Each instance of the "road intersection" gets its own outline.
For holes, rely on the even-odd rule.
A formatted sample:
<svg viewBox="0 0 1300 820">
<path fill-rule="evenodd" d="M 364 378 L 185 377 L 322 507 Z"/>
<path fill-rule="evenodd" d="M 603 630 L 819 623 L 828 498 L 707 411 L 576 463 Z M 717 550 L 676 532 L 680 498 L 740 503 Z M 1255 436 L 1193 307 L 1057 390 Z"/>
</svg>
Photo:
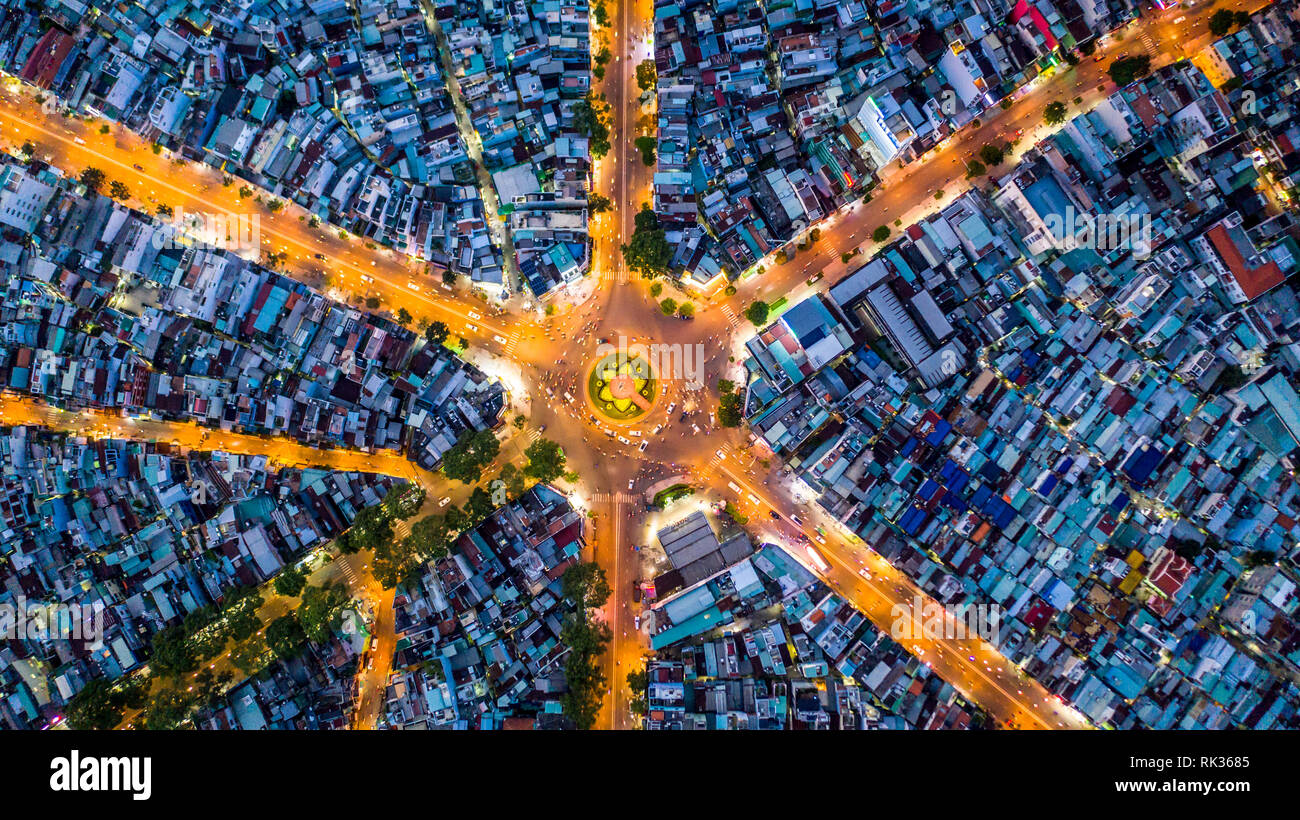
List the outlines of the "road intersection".
<svg viewBox="0 0 1300 820">
<path fill-rule="evenodd" d="M 286 254 L 282 271 L 358 307 L 374 297 L 389 314 L 404 308 L 415 320 L 442 321 L 478 355 L 510 363 L 512 400 L 529 405 L 529 424 L 562 445 L 579 482 L 565 488 L 591 514 L 590 557 L 604 568 L 614 593 L 603 614 L 614 635 L 603 662 L 610 689 L 597 724 L 604 729 L 635 726 L 625 676 L 648 652 L 648 639 L 630 592 L 640 576 L 638 520 L 648 485 L 668 473 L 689 475 L 693 483 L 728 496 L 759 525 L 757 535 L 792 546 L 792 553 L 879 626 L 888 629 L 898 607 L 929 600 L 911 580 L 815 506 L 794 498 L 779 465 L 756 456 L 752 438 L 711 424 L 718 378 L 742 381 L 741 343 L 751 328 L 737 316 L 742 306 L 766 293 L 794 300 L 826 287 L 848 269 L 839 256 L 858 247 L 868 254 L 876 247 L 868 238 L 876 226 L 914 221 L 939 208 L 969 186 L 961 170 L 981 145 L 1025 132 L 1019 151 L 1048 134 L 1041 112 L 1050 100 L 1066 101 L 1074 115 L 1114 92 L 1101 63 L 1089 59 L 1036 82 L 1012 102 L 886 178 L 869 203 L 850 206 L 823 224 L 820 241 L 784 264 L 765 259 L 766 273 L 738 280 L 738 295 L 699 294 L 695 320 L 664 316 L 648 293 L 648 283 L 631 278 L 620 253 L 641 203 L 652 201 L 652 169 L 643 164 L 635 140 L 651 117 L 654 101 L 636 95 L 635 64 L 651 55 L 653 0 L 611 0 L 609 28 L 592 33 L 614 53 L 601 86 L 612 112 L 611 152 L 595 163 L 593 188 L 612 200 L 612 210 L 592 217 L 593 268 L 587 293 L 548 316 L 530 305 L 493 306 L 464 285 L 444 286 L 440 271 L 315 222 L 294 203 L 269 211 L 267 191 L 251 198 L 216 169 L 174 157 L 114 124 L 103 134 L 99 123 L 62 115 L 9 77 L 0 92 L 0 127 L 5 145 L 37 144 L 37 156 L 73 175 L 92 165 L 130 186 L 135 207 L 164 204 L 194 212 L 259 213 L 264 250 Z M 370 471 L 418 481 L 428 492 L 426 506 L 452 491 L 447 480 L 415 466 L 399 453 L 314 449 L 302 443 L 98 413 L 81 416 L 8 394 L 0 398 L 2 421 L 86 432 L 88 418 L 108 436 L 178 442 L 189 448 L 265 454 L 279 464 Z M 913 639 L 902 644 L 1002 724 L 1026 728 L 1084 727 L 1087 722 L 981 640 Z M 663 373 L 654 407 L 634 423 L 647 447 L 620 445 L 615 423 L 595 419 L 584 400 L 586 373 L 602 340 L 682 346 L 704 345 L 705 386 Z M 1188 56 L 1208 41 L 1208 8 L 1189 13 L 1181 26 L 1164 14 L 1110 35 L 1102 49 L 1108 55 L 1145 48 L 1157 66 Z M 357 726 L 374 726 L 380 715 L 394 641 L 391 612 L 376 622 L 381 662 L 361 674 Z M 392 594 L 379 588 L 365 566 L 350 566 L 372 605 L 391 610 Z M 801 552 L 815 538 L 826 567 L 818 567 Z"/>
</svg>

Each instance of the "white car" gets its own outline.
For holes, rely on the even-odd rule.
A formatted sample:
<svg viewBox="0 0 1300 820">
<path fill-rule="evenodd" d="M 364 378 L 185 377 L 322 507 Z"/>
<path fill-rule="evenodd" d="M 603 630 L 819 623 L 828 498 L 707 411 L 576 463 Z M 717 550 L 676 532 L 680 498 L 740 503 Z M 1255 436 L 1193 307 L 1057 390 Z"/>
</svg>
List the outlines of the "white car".
<svg viewBox="0 0 1300 820">
<path fill-rule="evenodd" d="M 715 455 L 721 460 L 725 460 L 726 456 L 723 450 L 719 449 L 719 450 L 715 451 Z"/>
<path fill-rule="evenodd" d="M 438 501 L 438 506 L 441 508 L 447 506 L 450 502 L 450 497 L 444 497 Z"/>
<path fill-rule="evenodd" d="M 469 331 L 474 332 L 478 332 L 479 328 L 473 324 L 467 324 L 466 326 Z"/>
<path fill-rule="evenodd" d="M 640 630 L 640 618 L 638 614 L 634 618 L 634 627 L 636 630 Z"/>
<path fill-rule="evenodd" d="M 481 315 L 473 311 L 469 311 L 468 316 L 472 319 L 481 319 Z"/>
<path fill-rule="evenodd" d="M 631 441 L 627 438 L 621 435 L 617 436 L 618 441 L 626 445 L 631 445 Z"/>
<path fill-rule="evenodd" d="M 668 406 L 666 413 L 670 416 L 674 411 L 676 407 L 675 401 Z"/>
<path fill-rule="evenodd" d="M 499 335 L 494 335 L 494 339 L 498 344 L 507 345 L 507 339 Z"/>
<path fill-rule="evenodd" d="M 367 283 L 373 283 L 374 279 L 370 275 L 361 274 L 360 277 L 361 281 Z"/>
<path fill-rule="evenodd" d="M 632 490 L 634 486 L 634 479 L 630 479 L 628 483 L 628 490 Z"/>
<path fill-rule="evenodd" d="M 420 286 L 413 282 L 408 282 L 407 285 L 408 288 L 416 292 L 420 292 Z"/>
<path fill-rule="evenodd" d="M 692 425 L 693 435 L 697 435 L 700 431 L 700 429 L 697 425 L 693 424 Z"/>
<path fill-rule="evenodd" d="M 639 445 L 638 450 L 643 452 L 647 449 L 649 441 L 644 441 Z"/>
<path fill-rule="evenodd" d="M 642 437 L 642 432 L 638 430 L 629 430 L 629 435 L 633 437 Z"/>
<path fill-rule="evenodd" d="M 661 432 L 663 428 L 662 424 L 655 426 L 652 432 L 652 435 L 657 435 Z"/>
</svg>

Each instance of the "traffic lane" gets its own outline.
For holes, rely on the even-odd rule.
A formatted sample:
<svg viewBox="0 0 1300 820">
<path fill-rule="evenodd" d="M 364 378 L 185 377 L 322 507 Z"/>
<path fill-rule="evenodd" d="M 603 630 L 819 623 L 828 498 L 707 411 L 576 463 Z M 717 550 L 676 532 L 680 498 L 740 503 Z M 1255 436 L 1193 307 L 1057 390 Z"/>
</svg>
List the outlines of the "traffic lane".
<svg viewBox="0 0 1300 820">
<path fill-rule="evenodd" d="M 166 204 L 194 212 L 257 213 L 264 246 L 277 239 L 281 248 L 293 248 L 301 253 L 291 258 L 283 273 L 296 279 L 320 275 L 315 254 L 321 253 L 332 267 L 374 280 L 359 285 L 378 285 L 377 290 L 399 306 L 415 306 L 417 317 L 471 321 L 468 315 L 474 304 L 451 296 L 434 299 L 424 292 L 427 282 L 418 293 L 408 286 L 413 277 L 422 276 L 388 253 L 367 249 L 361 239 L 342 240 L 325 228 L 313 233 L 307 222 L 297 220 L 310 214 L 289 201 L 278 213 L 240 199 L 237 185 L 221 186 L 218 172 L 185 160 L 180 163 L 154 153 L 141 138 L 115 124 L 105 136 L 75 116 L 60 120 L 56 125 L 33 99 L 7 85 L 0 91 L 7 104 L 0 107 L 0 117 L 20 141 L 38 142 L 38 155 L 51 155 L 51 161 L 75 176 L 83 168 L 92 166 L 114 171 L 114 177 L 131 187 L 156 193 L 159 189 L 180 197 L 181 201 Z M 169 181 L 179 176 L 177 167 L 199 178 L 187 188 Z M 503 327 L 486 321 L 479 332 L 470 331 L 472 336 L 502 334 Z M 147 202 L 147 196 L 139 196 L 141 206 Z M 239 186 L 250 184 L 236 179 Z"/>
<path fill-rule="evenodd" d="M 1016 719 L 1021 713 L 1032 715 L 1036 725 L 1046 728 L 1059 728 L 1072 725 L 1050 707 L 1060 704 L 1035 681 L 1022 674 L 1013 675 L 1006 670 L 1015 668 L 992 647 L 983 640 L 922 640 L 898 641 L 909 651 L 921 650 L 932 669 L 951 684 L 964 685 L 968 698 L 988 708 L 989 701 L 1000 701 L 1002 714 L 993 715 L 1003 721 Z M 830 578 L 837 593 L 848 580 L 851 589 L 868 590 L 870 595 L 860 595 L 851 602 L 881 628 L 889 631 L 893 621 L 893 607 L 902 606 L 911 611 L 913 601 L 918 598 L 929 603 L 932 599 L 903 574 L 877 554 L 877 558 L 892 570 L 892 590 L 880 587 L 873 580 L 863 579 L 841 553 L 855 550 L 837 538 L 832 537 L 812 548 L 830 559 L 839 570 L 838 576 L 829 571 L 816 573 Z M 751 483 L 752 476 L 733 472 L 725 459 L 715 469 L 773 509 L 779 508 Z M 800 528 L 800 532 L 810 545 L 817 536 Z M 792 555 L 806 565 L 796 549 Z M 1030 693 L 1012 695 L 1012 691 Z"/>
</svg>

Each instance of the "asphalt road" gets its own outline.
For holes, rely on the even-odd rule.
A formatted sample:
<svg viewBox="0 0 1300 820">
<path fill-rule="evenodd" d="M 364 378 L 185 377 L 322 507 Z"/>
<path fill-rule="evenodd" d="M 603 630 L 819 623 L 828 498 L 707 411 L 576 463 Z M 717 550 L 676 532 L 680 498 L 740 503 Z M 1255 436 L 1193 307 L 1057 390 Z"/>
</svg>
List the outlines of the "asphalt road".
<svg viewBox="0 0 1300 820">
<path fill-rule="evenodd" d="M 12 79 L 5 84 L 0 119 L 5 141 L 37 143 L 37 155 L 73 174 L 91 165 L 130 185 L 134 204 L 145 207 L 161 202 L 193 211 L 258 212 L 267 249 L 288 253 L 284 272 L 339 295 L 378 295 L 385 311 L 405 307 L 415 318 L 438 319 L 471 341 L 471 358 L 484 354 L 517 368 L 517 383 L 510 385 L 530 407 L 530 427 L 563 444 L 579 483 L 569 488 L 577 504 L 594 514 L 589 534 L 591 557 L 605 568 L 614 592 L 604 614 L 614 636 L 603 667 L 611 685 L 598 726 L 631 728 L 625 675 L 648 650 L 648 636 L 633 627 L 640 608 L 630 600 L 639 569 L 633 546 L 644 541 L 637 524 L 646 486 L 668 473 L 688 473 L 696 484 L 735 499 L 764 538 L 781 542 L 879 626 L 889 628 L 896 605 L 909 609 L 920 593 L 911 581 L 823 513 L 784 490 L 779 466 L 765 467 L 753 456 L 743 432 L 718 428 L 711 422 L 718 378 L 740 378 L 743 341 L 754 331 L 738 314 L 754 297 L 786 295 L 792 302 L 827 286 L 847 270 L 839 255 L 858 247 L 871 253 L 870 233 L 879 225 L 910 224 L 965 191 L 964 164 L 984 143 L 1008 141 L 1023 130 L 1017 154 L 1051 132 L 1042 123 L 1042 109 L 1054 99 L 1066 102 L 1072 117 L 1114 91 L 1103 71 L 1116 54 L 1148 52 L 1157 66 L 1188 56 L 1210 41 L 1205 21 L 1213 9 L 1172 10 L 1111 35 L 1101 52 L 1106 59 L 1062 68 L 1026 88 L 1009 110 L 991 110 L 980 127 L 965 129 L 905 168 L 891 171 L 868 204 L 852 207 L 823 223 L 821 241 L 782 266 L 767 260 L 767 273 L 740 281 L 734 298 L 696 296 L 697 316 L 691 322 L 661 315 L 645 284 L 624 267 L 619 247 L 631 233 L 635 211 L 651 198 L 652 169 L 643 165 L 633 140 L 653 126 L 653 99 L 643 105 L 635 81 L 635 63 L 649 55 L 652 0 L 610 2 L 611 27 L 595 33 L 616 55 L 601 86 L 611 106 L 613 150 L 594 167 L 595 189 L 610 197 L 614 209 L 593 219 L 593 268 L 584 298 L 563 305 L 554 317 L 490 307 L 462 289 L 448 291 L 420 264 L 337 235 L 328 225 L 312 229 L 293 204 L 275 213 L 238 197 L 239 180 L 225 186 L 212 168 L 173 159 L 115 125 L 101 135 L 100 125 L 45 111 Z M 115 436 L 177 441 L 192 447 L 267 454 L 282 464 L 365 470 L 416 479 L 430 489 L 428 505 L 450 488 L 438 477 L 419 470 L 397 454 L 315 450 L 292 441 L 201 430 L 195 425 L 126 420 L 101 413 L 87 419 L 6 395 L 0 404 L 4 421 L 72 429 L 89 424 Z M 908 649 L 1005 725 L 1027 728 L 1083 727 L 1087 722 L 980 640 L 903 642 Z M 582 387 L 600 340 L 620 337 L 702 351 L 704 388 L 692 384 L 687 373 L 660 373 L 660 394 L 648 414 L 627 425 L 593 421 Z M 391 594 L 378 589 L 364 566 L 354 569 L 360 589 L 389 615 L 375 626 L 380 645 L 374 666 L 360 675 L 357 726 L 375 725 L 392 652 Z M 742 487 L 745 498 L 726 488 L 730 482 Z M 790 514 L 799 514 L 805 526 L 794 527 Z"/>
</svg>

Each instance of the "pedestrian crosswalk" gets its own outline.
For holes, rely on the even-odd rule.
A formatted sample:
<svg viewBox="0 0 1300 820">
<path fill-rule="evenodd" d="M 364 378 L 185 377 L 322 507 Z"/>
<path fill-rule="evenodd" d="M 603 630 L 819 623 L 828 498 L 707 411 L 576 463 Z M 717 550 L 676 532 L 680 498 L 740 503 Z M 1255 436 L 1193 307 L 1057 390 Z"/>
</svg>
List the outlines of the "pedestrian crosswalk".
<svg viewBox="0 0 1300 820">
<path fill-rule="evenodd" d="M 340 565 L 343 574 L 348 588 L 350 592 L 356 588 L 358 580 L 354 571 L 349 562 L 343 561 Z"/>
<path fill-rule="evenodd" d="M 504 355 L 508 358 L 512 357 L 517 347 L 520 340 L 520 331 L 516 330 L 509 335 L 504 352 Z"/>
<path fill-rule="evenodd" d="M 538 430 L 534 428 L 527 431 L 526 437 L 529 442 L 533 442 L 540 438 L 541 434 Z"/>
<path fill-rule="evenodd" d="M 1154 42 L 1149 33 L 1144 31 L 1141 36 L 1141 40 L 1144 48 L 1148 55 L 1155 58 L 1159 53 Z"/>
<path fill-rule="evenodd" d="M 617 492 L 615 493 L 595 493 L 592 497 L 592 502 L 599 504 L 632 504 L 637 502 L 639 495 L 632 492 Z"/>
<path fill-rule="evenodd" d="M 618 267 L 610 268 L 608 267 L 602 270 L 599 280 L 603 283 L 624 284 L 628 282 L 629 278 L 627 269 Z"/>
<path fill-rule="evenodd" d="M 727 453 L 725 449 L 721 449 L 710 456 L 709 465 L 711 467 L 715 467 L 725 462 L 726 460 Z"/>
<path fill-rule="evenodd" d="M 724 303 L 721 307 L 723 313 L 732 328 L 734 329 L 740 326 L 741 320 L 732 307 L 728 304 Z"/>
</svg>

